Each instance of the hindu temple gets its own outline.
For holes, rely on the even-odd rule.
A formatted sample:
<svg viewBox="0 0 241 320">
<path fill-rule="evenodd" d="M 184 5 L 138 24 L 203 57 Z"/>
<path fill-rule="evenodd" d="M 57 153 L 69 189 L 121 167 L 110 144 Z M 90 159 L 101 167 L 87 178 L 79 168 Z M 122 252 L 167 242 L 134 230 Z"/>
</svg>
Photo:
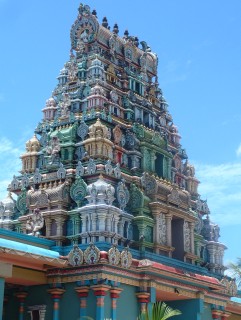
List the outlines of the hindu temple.
<svg viewBox="0 0 241 320">
<path fill-rule="evenodd" d="M 0 310 L 3 319 L 62 320 L 66 319 L 75 320 L 87 316 L 97 320 L 134 320 L 148 308 L 148 304 L 157 301 L 163 301 L 182 312 L 176 319 L 184 320 L 241 319 L 241 307 L 229 299 L 238 294 L 235 280 L 224 275 L 225 268 L 223 261 L 226 246 L 220 242 L 220 228 L 212 219 L 208 204 L 198 192 L 199 182 L 195 175 L 195 169 L 181 143 L 181 137 L 158 82 L 158 57 L 147 43 L 126 31 L 120 36 L 118 25 L 110 26 L 106 17 L 98 21 L 96 12 L 87 5 L 80 4 L 76 19 L 70 30 L 70 57 L 58 74 L 56 87 L 42 108 L 43 116 L 26 145 L 25 152 L 20 155 L 22 166 L 7 187 L 7 197 L 0 202 Z"/>
</svg>

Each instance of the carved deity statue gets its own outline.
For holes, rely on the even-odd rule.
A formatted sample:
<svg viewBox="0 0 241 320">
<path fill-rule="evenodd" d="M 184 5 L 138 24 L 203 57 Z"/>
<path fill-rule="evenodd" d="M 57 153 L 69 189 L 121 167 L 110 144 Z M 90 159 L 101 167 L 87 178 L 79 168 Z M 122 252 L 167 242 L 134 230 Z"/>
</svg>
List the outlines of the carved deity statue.
<svg viewBox="0 0 241 320">
<path fill-rule="evenodd" d="M 49 163 L 51 164 L 58 163 L 59 161 L 60 144 L 59 141 L 58 137 L 53 137 L 49 143 L 49 144 L 46 149 L 47 155 L 48 153 L 50 160 L 49 158 Z"/>
<path fill-rule="evenodd" d="M 43 216 L 39 209 L 37 208 L 35 208 L 33 213 L 31 217 L 30 215 L 26 223 L 26 230 L 27 230 L 29 235 L 32 235 L 37 237 L 40 235 L 40 231 L 43 227 L 44 225 L 44 221 Z"/>
</svg>

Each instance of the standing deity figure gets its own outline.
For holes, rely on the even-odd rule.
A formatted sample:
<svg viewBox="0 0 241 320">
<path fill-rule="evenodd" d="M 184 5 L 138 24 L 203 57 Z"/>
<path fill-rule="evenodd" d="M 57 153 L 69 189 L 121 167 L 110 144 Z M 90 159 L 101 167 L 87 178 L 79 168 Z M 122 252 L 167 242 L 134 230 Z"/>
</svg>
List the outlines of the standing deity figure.
<svg viewBox="0 0 241 320">
<path fill-rule="evenodd" d="M 58 137 L 53 137 L 51 141 L 50 141 L 48 146 L 46 150 L 47 153 L 50 157 L 50 164 L 53 164 L 59 161 L 60 144 L 59 141 Z"/>
<path fill-rule="evenodd" d="M 59 103 L 61 115 L 61 117 L 65 117 L 69 116 L 70 112 L 71 99 L 70 98 L 69 94 L 65 92 L 64 94 L 63 92 L 63 97 L 61 102 Z"/>
</svg>

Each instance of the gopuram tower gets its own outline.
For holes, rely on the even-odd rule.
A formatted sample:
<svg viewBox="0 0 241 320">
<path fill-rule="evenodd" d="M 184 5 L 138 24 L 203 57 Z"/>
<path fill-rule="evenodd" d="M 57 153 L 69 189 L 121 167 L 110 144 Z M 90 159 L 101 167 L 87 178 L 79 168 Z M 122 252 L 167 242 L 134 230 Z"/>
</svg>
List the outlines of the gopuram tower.
<svg viewBox="0 0 241 320">
<path fill-rule="evenodd" d="M 91 12 L 89 6 L 81 4 L 70 33 L 71 41 L 70 57 L 59 74 L 57 86 L 42 109 L 43 117 L 32 136 L 26 143 L 26 150 L 21 156 L 22 166 L 8 187 L 8 195 L 0 204 L 0 319 L 73 320 L 87 318 L 98 320 L 136 320 L 141 312 L 147 312 L 148 302 L 165 301 L 169 307 L 182 311 L 179 320 L 237 320 L 236 314 L 241 315 L 241 306 L 233 304 L 229 299 L 237 294 L 235 280 L 224 275 L 223 255 L 226 248 L 219 240 L 220 234 L 219 226 L 211 221 L 207 202 L 202 199 L 198 192 L 199 181 L 195 176 L 195 167 L 189 163 L 187 154 L 181 143 L 181 137 L 168 110 L 168 106 L 159 87 L 157 71 L 158 59 L 147 43 L 126 32 L 120 37 L 117 23 L 111 31 L 106 18 L 99 24 L 95 10 Z"/>
<path fill-rule="evenodd" d="M 181 143 L 181 137 L 168 109 L 168 105 L 158 84 L 157 66 L 158 58 L 145 41 L 141 41 L 135 36 L 131 36 L 127 30 L 120 37 L 117 23 L 111 31 L 106 18 L 99 24 L 95 11 L 91 12 L 87 5 L 79 5 L 78 16 L 70 31 L 71 42 L 70 57 L 59 74 L 57 86 L 43 108 L 43 118 L 37 126 L 32 138 L 26 142 L 26 151 L 21 156 L 22 164 L 21 173 L 14 176 L 8 188 L 9 195 L 0 204 L 0 227 L 6 229 L 56 241 L 56 250 L 65 256 L 75 244 L 85 249 L 90 243 L 99 248 L 108 250 L 113 244 L 122 248 L 129 247 L 133 255 L 154 260 L 162 257 L 175 259 L 221 276 L 224 272 L 223 257 L 225 246 L 219 242 L 219 227 L 210 221 L 208 205 L 198 193 L 198 180 L 195 176 L 195 167 L 189 163 L 187 154 Z"/>
</svg>

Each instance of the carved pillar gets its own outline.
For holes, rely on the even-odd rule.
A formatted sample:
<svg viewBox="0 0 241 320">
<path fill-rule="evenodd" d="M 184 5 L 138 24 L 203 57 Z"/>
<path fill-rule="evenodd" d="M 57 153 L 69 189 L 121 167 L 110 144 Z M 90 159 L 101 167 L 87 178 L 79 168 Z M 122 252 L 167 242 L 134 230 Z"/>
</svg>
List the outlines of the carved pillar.
<svg viewBox="0 0 241 320">
<path fill-rule="evenodd" d="M 166 223 L 167 239 L 167 246 L 171 247 L 172 245 L 172 228 L 171 224 L 172 220 L 172 216 L 171 214 L 167 214 L 165 215 L 166 219 Z"/>
<path fill-rule="evenodd" d="M 87 316 L 86 312 L 87 304 L 87 299 L 89 291 L 89 287 L 85 286 L 81 287 L 76 287 L 75 290 L 77 293 L 79 297 L 80 301 L 80 319 Z"/>
<path fill-rule="evenodd" d="M 109 233 L 111 230 L 111 219 L 109 215 L 107 215 L 106 220 L 106 229 Z"/>
<path fill-rule="evenodd" d="M 191 253 L 194 254 L 195 254 L 194 241 L 194 229 L 195 225 L 192 221 L 190 224 L 190 245 Z"/>
<path fill-rule="evenodd" d="M 49 237 L 51 234 L 51 219 L 47 217 L 45 219 L 46 233 L 46 237 Z"/>
<path fill-rule="evenodd" d="M 116 311 L 117 305 L 117 300 L 119 297 L 119 296 L 123 289 L 117 288 L 112 288 L 114 289 L 110 289 L 111 305 L 111 318 L 112 320 L 116 320 L 117 318 L 117 309 Z"/>
<path fill-rule="evenodd" d="M 60 300 L 65 291 L 64 289 L 58 288 L 52 288 L 48 290 L 48 293 L 50 293 L 53 301 L 53 316 L 52 320 L 59 320 L 59 307 Z"/>
<path fill-rule="evenodd" d="M 115 221 L 114 230 L 115 233 L 118 233 L 118 227 L 119 217 L 115 217 L 114 220 Z"/>
<path fill-rule="evenodd" d="M 24 314 L 25 300 L 28 294 L 28 293 L 23 291 L 21 292 L 17 292 L 15 295 L 17 298 L 19 302 L 19 315 L 18 319 L 20 320 L 24 320 Z"/>
<path fill-rule="evenodd" d="M 107 292 L 109 291 L 110 287 L 106 285 L 95 285 L 90 288 L 94 291 L 94 295 L 96 296 L 96 320 L 104 320 L 104 299 L 106 295 Z"/>
<path fill-rule="evenodd" d="M 80 218 L 76 218 L 75 221 L 75 234 L 79 234 L 80 232 L 80 225 L 81 221 Z"/>
<path fill-rule="evenodd" d="M 92 213 L 91 217 L 92 225 L 92 230 L 90 231 L 96 231 L 97 223 L 98 216 L 97 218 L 96 214 Z"/>
<path fill-rule="evenodd" d="M 207 248 L 209 255 L 210 268 L 211 272 L 214 272 L 215 270 L 215 251 L 216 251 L 214 246 L 212 244 L 208 244 L 207 247 Z"/>
<path fill-rule="evenodd" d="M 82 223 L 82 233 L 85 233 L 86 231 L 90 231 L 86 229 L 86 225 L 87 221 L 85 220 L 87 220 L 87 216 L 85 215 L 81 215 Z"/>
<path fill-rule="evenodd" d="M 154 230 L 153 228 L 154 233 L 153 237 L 154 243 L 158 243 L 159 226 L 159 212 L 155 212 L 157 211 L 153 212 L 152 210 L 152 213 L 154 217 Z"/>
<path fill-rule="evenodd" d="M 146 292 L 138 292 L 140 293 L 136 293 L 137 298 L 139 303 L 140 303 L 140 312 L 142 313 L 146 313 L 147 311 L 147 305 L 149 301 L 150 294 Z"/>
<path fill-rule="evenodd" d="M 156 161 L 155 151 L 152 151 L 150 152 L 151 156 L 151 171 L 155 172 L 155 159 Z"/>
<path fill-rule="evenodd" d="M 65 221 L 62 217 L 58 217 L 56 218 L 57 228 L 57 236 L 63 236 L 63 229 L 64 221 Z"/>
</svg>

